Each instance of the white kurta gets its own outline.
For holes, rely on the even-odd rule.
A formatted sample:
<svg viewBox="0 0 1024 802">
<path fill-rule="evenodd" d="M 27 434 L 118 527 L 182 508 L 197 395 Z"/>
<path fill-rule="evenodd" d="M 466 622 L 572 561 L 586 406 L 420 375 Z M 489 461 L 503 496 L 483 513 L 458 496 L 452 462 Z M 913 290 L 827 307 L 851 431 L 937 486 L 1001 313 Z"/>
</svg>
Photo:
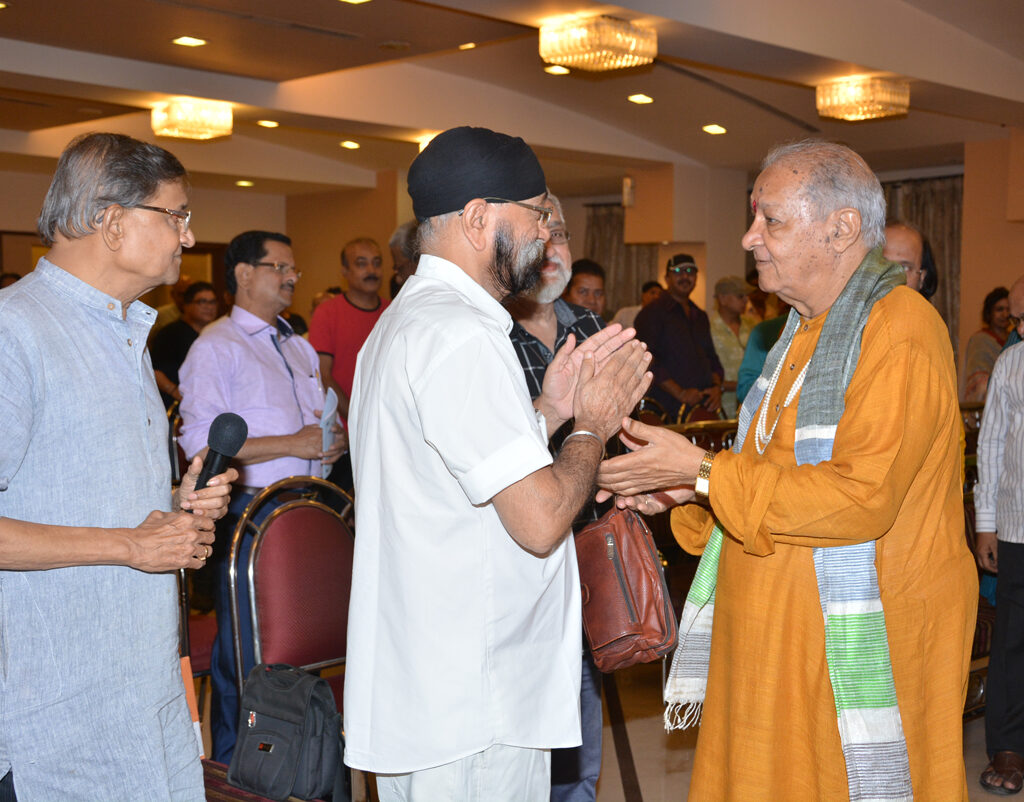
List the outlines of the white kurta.
<svg viewBox="0 0 1024 802">
<path fill-rule="evenodd" d="M 551 462 L 543 420 L 536 414 L 508 334 L 512 323 L 507 311 L 454 264 L 426 255 L 393 304 L 385 312 L 359 354 L 350 417 L 356 491 L 356 548 L 350 613 L 345 693 L 346 762 L 353 767 L 384 773 L 406 773 L 448 763 L 498 744 L 536 749 L 579 745 L 580 611 L 578 576 L 572 542 L 564 542 L 544 559 L 526 552 L 506 532 L 491 501 L 496 493 Z"/>
</svg>

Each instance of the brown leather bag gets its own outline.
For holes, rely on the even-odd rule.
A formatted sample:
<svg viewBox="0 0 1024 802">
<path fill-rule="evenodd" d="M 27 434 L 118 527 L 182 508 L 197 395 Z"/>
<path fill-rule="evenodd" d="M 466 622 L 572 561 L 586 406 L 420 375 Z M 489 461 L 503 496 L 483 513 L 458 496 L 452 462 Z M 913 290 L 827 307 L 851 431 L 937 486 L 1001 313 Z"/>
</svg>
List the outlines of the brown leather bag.
<svg viewBox="0 0 1024 802">
<path fill-rule="evenodd" d="M 649 529 L 635 511 L 612 509 L 598 520 L 586 526 L 574 536 L 581 583 L 583 624 L 596 666 L 606 673 L 641 662 L 652 662 L 676 647 L 677 627 L 661 563 Z"/>
</svg>

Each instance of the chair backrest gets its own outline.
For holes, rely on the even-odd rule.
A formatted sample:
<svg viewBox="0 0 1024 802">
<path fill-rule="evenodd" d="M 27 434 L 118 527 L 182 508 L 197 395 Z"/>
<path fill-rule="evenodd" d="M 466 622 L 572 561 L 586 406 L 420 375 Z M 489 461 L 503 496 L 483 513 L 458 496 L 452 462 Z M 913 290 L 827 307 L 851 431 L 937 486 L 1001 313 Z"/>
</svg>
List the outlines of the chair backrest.
<svg viewBox="0 0 1024 802">
<path fill-rule="evenodd" d="M 287 503 L 271 513 L 255 540 L 250 558 L 249 581 L 256 662 L 286 663 L 307 668 L 318 668 L 343 662 L 346 652 L 349 589 L 351 585 L 354 538 L 347 526 L 334 511 L 317 501 L 301 500 Z"/>
<path fill-rule="evenodd" d="M 701 405 L 691 406 L 684 405 L 680 409 L 677 416 L 677 423 L 684 424 L 695 423 L 709 421 L 720 421 L 725 419 L 725 414 L 721 407 L 716 411 L 713 412 Z"/>
<path fill-rule="evenodd" d="M 690 423 L 673 425 L 668 428 L 688 438 L 695 444 L 707 450 L 718 451 L 731 448 L 736 438 L 738 422 L 734 420 L 712 420 Z"/>
<path fill-rule="evenodd" d="M 240 692 L 244 681 L 239 621 L 242 614 L 251 617 L 256 662 L 284 663 L 311 670 L 345 663 L 349 594 L 351 584 L 354 537 L 345 517 L 352 517 L 352 499 L 333 484 L 311 477 L 292 477 L 273 484 L 256 496 L 240 518 L 233 535 L 229 561 L 229 578 L 232 633 L 236 665 L 236 682 Z M 237 560 L 240 543 L 246 531 L 253 531 L 253 544 L 245 570 L 249 593 L 249 610 L 239 611 L 237 592 L 239 578 Z M 265 515 L 268 506 L 275 507 Z"/>
</svg>

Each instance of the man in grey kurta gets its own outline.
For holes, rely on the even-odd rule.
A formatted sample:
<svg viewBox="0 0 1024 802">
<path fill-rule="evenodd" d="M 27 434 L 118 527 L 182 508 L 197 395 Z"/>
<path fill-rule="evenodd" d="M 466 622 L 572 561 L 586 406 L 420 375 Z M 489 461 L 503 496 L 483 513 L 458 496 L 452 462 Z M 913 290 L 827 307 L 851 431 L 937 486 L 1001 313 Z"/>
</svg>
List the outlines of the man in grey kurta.
<svg viewBox="0 0 1024 802">
<path fill-rule="evenodd" d="M 199 567 L 210 553 L 213 519 L 223 514 L 232 471 L 215 479 L 209 489 L 192 494 L 199 463 L 192 465 L 182 493 L 172 500 L 166 420 L 145 343 L 156 312 L 135 299 L 148 289 L 176 278 L 182 248 L 195 242 L 188 226 L 185 170 L 168 151 L 118 135 L 91 134 L 74 141 L 62 156 L 40 217 L 40 234 L 54 247 L 29 276 L 0 294 L 0 569 L 0 601 L 0 775 L 20 800 L 204 800 L 197 742 L 186 704 L 178 657 L 178 617 L 174 567 Z"/>
</svg>

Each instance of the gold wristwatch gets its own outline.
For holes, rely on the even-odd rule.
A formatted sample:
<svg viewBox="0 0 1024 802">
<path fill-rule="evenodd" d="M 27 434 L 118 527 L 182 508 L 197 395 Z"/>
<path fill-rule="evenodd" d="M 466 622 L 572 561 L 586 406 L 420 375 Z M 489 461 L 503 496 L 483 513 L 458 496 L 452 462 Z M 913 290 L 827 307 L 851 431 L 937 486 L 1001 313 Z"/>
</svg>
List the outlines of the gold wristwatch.
<svg viewBox="0 0 1024 802">
<path fill-rule="evenodd" d="M 712 465 L 715 455 L 714 451 L 708 450 L 704 454 L 700 464 L 694 487 L 696 496 L 699 500 L 703 501 L 708 499 L 710 490 L 709 479 Z"/>
</svg>

